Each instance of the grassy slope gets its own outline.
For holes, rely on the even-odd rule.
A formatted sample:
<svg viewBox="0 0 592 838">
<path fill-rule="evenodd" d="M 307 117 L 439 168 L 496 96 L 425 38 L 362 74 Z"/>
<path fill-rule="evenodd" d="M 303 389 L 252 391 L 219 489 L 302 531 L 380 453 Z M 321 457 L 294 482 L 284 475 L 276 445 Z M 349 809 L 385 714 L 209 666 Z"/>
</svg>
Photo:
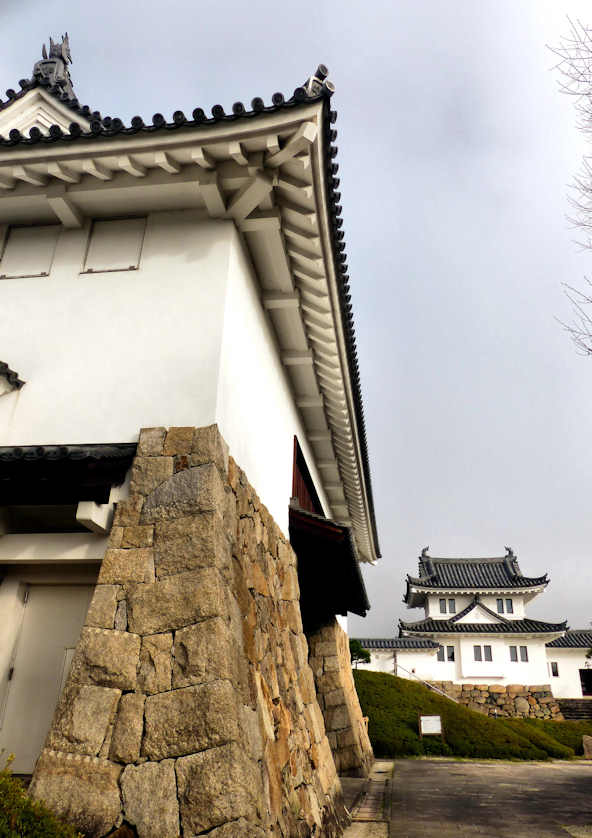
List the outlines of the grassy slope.
<svg viewBox="0 0 592 838">
<path fill-rule="evenodd" d="M 570 758 L 582 752 L 581 739 L 583 732 L 592 735 L 592 723 L 562 722 L 546 722 L 541 720 L 493 719 L 459 705 L 430 691 L 422 685 L 387 674 L 366 671 L 354 670 L 354 676 L 363 712 L 369 719 L 369 734 L 377 757 L 415 755 L 449 755 L 463 757 L 540 760 L 551 758 Z M 441 715 L 444 733 L 444 741 L 439 737 L 426 737 L 420 739 L 418 733 L 418 713 Z"/>
</svg>

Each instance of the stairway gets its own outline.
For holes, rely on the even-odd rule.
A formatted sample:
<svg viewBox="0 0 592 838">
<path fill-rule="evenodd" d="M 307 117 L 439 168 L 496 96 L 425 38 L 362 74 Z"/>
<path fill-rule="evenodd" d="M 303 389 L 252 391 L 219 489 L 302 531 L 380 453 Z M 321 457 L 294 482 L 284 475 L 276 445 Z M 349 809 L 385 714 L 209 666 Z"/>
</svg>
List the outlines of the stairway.
<svg viewBox="0 0 592 838">
<path fill-rule="evenodd" d="M 592 697 L 580 699 L 558 699 L 557 701 L 563 715 L 566 720 L 588 720 L 592 721 Z"/>
</svg>

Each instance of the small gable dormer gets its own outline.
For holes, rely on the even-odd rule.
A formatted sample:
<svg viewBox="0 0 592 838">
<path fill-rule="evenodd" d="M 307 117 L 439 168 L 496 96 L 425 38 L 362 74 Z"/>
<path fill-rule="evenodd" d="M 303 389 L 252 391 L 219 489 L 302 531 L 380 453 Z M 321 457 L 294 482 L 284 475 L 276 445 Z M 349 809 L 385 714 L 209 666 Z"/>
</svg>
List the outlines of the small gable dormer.
<svg viewBox="0 0 592 838">
<path fill-rule="evenodd" d="M 68 68 L 71 56 L 67 32 L 59 43 L 50 38 L 49 54 L 44 44 L 42 51 L 42 60 L 35 62 L 31 80 L 23 80 L 19 83 L 21 90 L 17 92 L 11 89 L 6 91 L 7 100 L 0 103 L 0 136 L 9 137 L 11 131 L 15 130 L 28 137 L 32 129 L 39 131 L 44 135 L 49 135 L 51 126 L 55 125 L 67 133 L 73 121 L 77 122 L 83 130 L 89 130 L 91 114 L 89 108 L 80 108 L 76 98 Z"/>
</svg>

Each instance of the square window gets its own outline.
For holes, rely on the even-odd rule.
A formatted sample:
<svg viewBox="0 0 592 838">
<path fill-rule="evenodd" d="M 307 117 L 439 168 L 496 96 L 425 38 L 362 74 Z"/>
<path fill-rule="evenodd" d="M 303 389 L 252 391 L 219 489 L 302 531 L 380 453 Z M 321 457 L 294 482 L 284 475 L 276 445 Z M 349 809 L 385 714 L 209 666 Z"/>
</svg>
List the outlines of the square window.
<svg viewBox="0 0 592 838">
<path fill-rule="evenodd" d="M 449 599 L 448 600 L 448 611 L 451 615 L 456 613 L 456 610 L 455 599 L 453 598 Z"/>
<path fill-rule="evenodd" d="M 551 675 L 554 677 L 558 677 L 559 675 L 558 662 L 552 662 L 550 663 L 551 671 Z"/>
<path fill-rule="evenodd" d="M 455 647 L 453 646 L 447 646 L 447 660 L 450 662 L 454 662 L 455 658 Z"/>
<path fill-rule="evenodd" d="M 439 601 L 440 612 L 441 614 L 445 614 L 447 613 L 446 608 L 446 599 L 442 598 Z"/>
<path fill-rule="evenodd" d="M 505 600 L 506 612 L 506 613 L 511 614 L 513 613 L 513 600 L 509 598 Z"/>
<path fill-rule="evenodd" d="M 515 646 L 510 646 L 509 648 L 510 654 L 510 658 L 511 662 L 517 662 L 518 660 L 517 647 Z"/>
<path fill-rule="evenodd" d="M 445 658 L 445 655 L 444 648 L 440 646 L 438 649 L 437 654 L 437 660 L 440 662 L 444 662 Z"/>
<path fill-rule="evenodd" d="M 57 240 L 61 229 L 61 225 L 47 225 L 30 227 L 11 227 L 8 232 L 0 261 L 0 279 L 7 278 L 36 277 L 49 275 L 53 260 Z"/>
<path fill-rule="evenodd" d="M 520 646 L 520 658 L 521 662 L 528 662 L 528 651 L 526 646 Z"/>
<path fill-rule="evenodd" d="M 134 270 L 138 269 L 146 224 L 146 218 L 124 219 L 100 221 L 94 221 L 91 229 L 83 273 Z"/>
<path fill-rule="evenodd" d="M 504 602 L 502 598 L 498 598 L 496 601 L 497 605 L 497 611 L 500 615 L 504 613 Z"/>
<path fill-rule="evenodd" d="M 489 645 L 485 645 L 483 650 L 484 652 L 484 660 L 488 662 L 492 662 L 492 647 Z"/>
<path fill-rule="evenodd" d="M 477 661 L 482 661 L 482 650 L 480 645 L 474 645 L 473 650 L 474 648 L 474 660 Z"/>
</svg>

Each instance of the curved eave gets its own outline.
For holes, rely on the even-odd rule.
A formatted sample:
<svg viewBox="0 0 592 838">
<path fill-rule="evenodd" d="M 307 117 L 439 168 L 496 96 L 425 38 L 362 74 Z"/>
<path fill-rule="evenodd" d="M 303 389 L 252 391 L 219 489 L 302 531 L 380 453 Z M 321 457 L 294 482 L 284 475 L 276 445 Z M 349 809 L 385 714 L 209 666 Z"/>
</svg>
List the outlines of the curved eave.
<svg viewBox="0 0 592 838">
<path fill-rule="evenodd" d="M 456 594 L 461 595 L 476 594 L 491 595 L 500 593 L 505 594 L 538 593 L 543 592 L 548 584 L 548 580 L 541 582 L 537 582 L 531 585 L 517 586 L 480 586 L 465 587 L 452 585 L 448 586 L 431 586 L 419 585 L 413 584 L 408 578 L 407 583 L 407 590 L 404 599 L 406 603 L 409 598 L 414 596 L 422 598 L 422 603 L 426 595 L 441 595 Z"/>
<path fill-rule="evenodd" d="M 86 217 L 108 216 L 110 195 L 117 194 L 119 212 L 150 212 L 155 191 L 163 190 L 183 208 L 202 209 L 206 217 L 233 220 L 248 249 L 261 287 L 262 301 L 277 335 L 279 348 L 330 508 L 328 514 L 352 529 L 360 559 L 372 562 L 379 556 L 352 315 L 349 300 L 347 265 L 342 235 L 332 122 L 335 118 L 326 95 L 279 103 L 255 113 L 219 114 L 208 120 L 110 130 L 107 118 L 94 125 L 94 133 L 37 137 L 33 142 L 22 138 L 0 145 L 0 240 L 3 223 L 46 223 L 57 220 L 69 227 L 82 227 Z"/>
</svg>

